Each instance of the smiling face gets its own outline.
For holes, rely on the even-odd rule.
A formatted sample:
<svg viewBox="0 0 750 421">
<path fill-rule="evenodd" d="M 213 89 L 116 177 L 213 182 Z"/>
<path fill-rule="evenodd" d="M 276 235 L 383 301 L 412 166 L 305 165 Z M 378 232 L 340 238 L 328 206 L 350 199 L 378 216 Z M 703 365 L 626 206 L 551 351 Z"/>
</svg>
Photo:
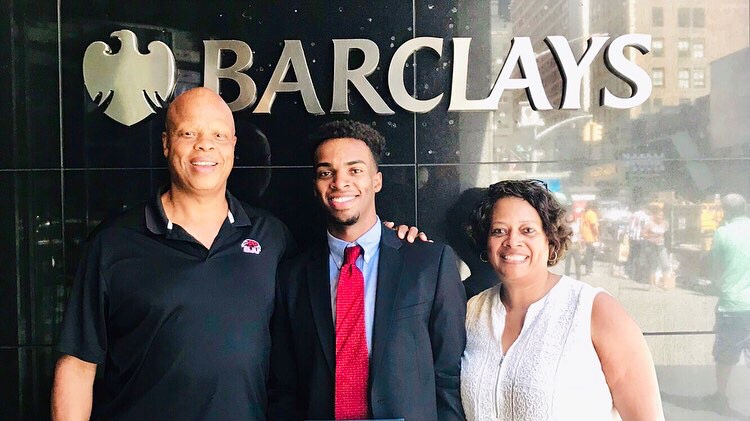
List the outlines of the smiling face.
<svg viewBox="0 0 750 421">
<path fill-rule="evenodd" d="M 223 100 L 211 90 L 204 88 L 196 88 L 181 95 L 171 104 L 167 116 L 167 130 L 162 134 L 163 152 L 168 162 L 173 187 L 192 194 L 224 194 L 228 177 L 233 165 L 236 140 L 234 122 L 231 111 Z"/>
<path fill-rule="evenodd" d="M 351 138 L 337 138 L 324 141 L 316 149 L 314 162 L 315 168 L 315 193 L 328 215 L 329 229 L 333 235 L 346 240 L 350 237 L 357 238 L 374 225 L 377 220 L 375 205 L 375 194 L 382 189 L 382 174 L 377 170 L 377 165 L 369 148 L 363 141 Z"/>
<path fill-rule="evenodd" d="M 549 246 L 540 217 L 535 208 L 523 199 L 515 197 L 506 197 L 496 201 L 493 207 L 487 242 L 487 252 L 490 263 L 498 274 L 503 282 L 508 283 L 522 282 L 527 283 L 545 279 L 547 275 L 547 264 L 549 257 Z"/>
</svg>

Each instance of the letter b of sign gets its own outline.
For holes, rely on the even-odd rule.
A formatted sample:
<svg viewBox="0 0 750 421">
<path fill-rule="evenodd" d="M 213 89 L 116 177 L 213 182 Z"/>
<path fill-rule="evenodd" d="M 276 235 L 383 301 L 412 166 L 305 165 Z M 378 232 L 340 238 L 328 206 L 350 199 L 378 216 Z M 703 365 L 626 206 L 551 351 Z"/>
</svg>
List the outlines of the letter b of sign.
<svg viewBox="0 0 750 421">
<path fill-rule="evenodd" d="M 148 46 L 149 53 L 145 55 L 139 52 L 137 38 L 133 32 L 123 29 L 112 33 L 111 37 L 117 37 L 121 43 L 121 49 L 114 55 L 108 44 L 100 41 L 93 42 L 87 47 L 83 60 L 84 83 L 90 96 L 99 106 L 104 107 L 104 113 L 119 123 L 130 126 L 141 121 L 155 112 L 155 108 L 162 108 L 172 93 L 175 87 L 176 66 L 174 56 L 167 45 L 159 41 L 151 42 Z"/>
</svg>

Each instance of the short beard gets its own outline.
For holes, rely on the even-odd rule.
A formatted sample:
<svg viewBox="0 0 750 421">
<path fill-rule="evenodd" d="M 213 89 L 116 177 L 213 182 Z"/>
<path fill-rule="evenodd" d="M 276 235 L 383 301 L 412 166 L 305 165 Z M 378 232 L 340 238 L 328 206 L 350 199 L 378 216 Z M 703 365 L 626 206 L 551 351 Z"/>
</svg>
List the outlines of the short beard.
<svg viewBox="0 0 750 421">
<path fill-rule="evenodd" d="M 330 225 L 336 226 L 340 227 L 351 226 L 357 223 L 359 219 L 359 214 L 352 216 L 347 219 L 341 219 L 329 214 L 328 217 L 328 221 Z"/>
</svg>

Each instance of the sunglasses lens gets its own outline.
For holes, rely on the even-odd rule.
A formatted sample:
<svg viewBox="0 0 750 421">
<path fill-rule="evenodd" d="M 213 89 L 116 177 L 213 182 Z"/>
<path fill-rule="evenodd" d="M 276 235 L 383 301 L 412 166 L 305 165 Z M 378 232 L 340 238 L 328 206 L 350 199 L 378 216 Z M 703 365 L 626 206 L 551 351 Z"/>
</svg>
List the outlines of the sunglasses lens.
<svg viewBox="0 0 750 421">
<path fill-rule="evenodd" d="M 535 179 L 528 179 L 524 180 L 504 180 L 496 183 L 490 186 L 490 188 L 500 188 L 503 186 L 514 185 L 518 183 L 528 185 L 528 183 L 536 184 L 542 186 L 545 190 L 549 190 L 547 183 L 541 180 Z"/>
<path fill-rule="evenodd" d="M 531 181 L 542 186 L 547 190 L 548 190 L 548 188 L 547 183 L 541 180 L 535 179 L 533 179 L 529 181 Z"/>
</svg>

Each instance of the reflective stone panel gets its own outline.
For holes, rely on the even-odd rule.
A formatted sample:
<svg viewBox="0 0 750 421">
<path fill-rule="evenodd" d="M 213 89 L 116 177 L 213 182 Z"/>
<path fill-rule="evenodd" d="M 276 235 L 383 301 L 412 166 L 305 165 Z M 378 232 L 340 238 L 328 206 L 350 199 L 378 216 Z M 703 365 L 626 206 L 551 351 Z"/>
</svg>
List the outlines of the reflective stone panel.
<svg viewBox="0 0 750 421">
<path fill-rule="evenodd" d="M 18 311 L 17 304 L 18 290 L 17 281 L 19 274 L 20 252 L 16 244 L 18 237 L 15 206 L 1 206 L 0 211 L 0 236 L 3 240 L 0 244 L 0 255 L 5 256 L 0 261 L 0 320 L 4 321 L 0 325 L 0 346 L 14 346 L 18 344 L 18 326 L 17 321 Z M 5 186 L 9 186 L 15 192 L 15 175 L 11 172 L 0 173 L 0 183 Z M 15 205 L 15 199 L 11 202 Z"/>
<path fill-rule="evenodd" d="M 296 241 L 303 247 L 308 244 L 320 234 L 313 228 L 323 223 L 323 215 L 319 212 L 313 197 L 312 168 L 279 168 L 267 169 L 235 168 L 229 180 L 229 190 L 238 198 L 250 204 L 266 209 L 282 220 L 292 232 Z"/>
<path fill-rule="evenodd" d="M 463 3 L 457 2 L 437 3 L 417 1 L 417 26 L 423 32 L 436 34 L 444 39 L 443 55 L 438 60 L 426 54 L 419 55 L 416 86 L 418 94 L 432 96 L 443 93 L 443 101 L 428 114 L 418 115 L 417 154 L 419 163 L 445 163 L 478 162 L 487 160 L 482 151 L 490 116 L 489 112 L 461 112 L 451 111 L 455 107 L 466 109 L 466 101 L 487 98 L 495 78 L 489 63 L 494 53 L 490 48 L 490 39 L 495 30 L 491 27 L 490 12 L 491 4 L 486 2 Z M 456 46 L 461 39 L 469 40 L 466 48 Z"/>
<path fill-rule="evenodd" d="M 19 348 L 18 355 L 18 374 L 19 384 L 18 395 L 19 399 L 20 419 L 48 419 L 50 412 L 50 404 L 51 388 L 55 364 L 59 355 L 50 347 Z"/>
<path fill-rule="evenodd" d="M 383 187 L 380 193 L 376 194 L 376 209 L 381 220 L 392 221 L 400 225 L 402 224 L 412 226 L 416 224 L 416 212 L 415 193 L 416 187 L 415 172 L 415 168 L 411 166 L 387 167 L 381 166 L 380 169 L 383 174 Z"/>
<path fill-rule="evenodd" d="M 40 1 L 33 4 L 22 2 L 8 2 L 0 22 L 2 49 L 0 60 L 3 64 L 0 72 L 2 91 L 0 110 L 5 120 L 0 131 L 0 144 L 4 152 L 0 155 L 0 168 L 60 168 L 60 103 L 57 16 L 56 1 Z"/>
<path fill-rule="evenodd" d="M 13 420 L 18 419 L 22 419 L 22 411 L 19 405 L 20 396 L 19 395 L 19 380 L 18 376 L 19 370 L 19 348 L 0 348 L 0 374 L 4 380 L 0 385 L 0 416 L 4 419 Z"/>
<path fill-rule="evenodd" d="M 11 115 L 13 111 L 12 104 L 13 100 L 12 85 L 13 81 L 10 66 L 5 66 L 0 69 L 0 99 L 0 112 L 3 115 Z M 0 42 L 3 45 L 11 45 L 11 33 L 10 29 L 11 23 L 11 17 L 4 15 L 0 22 Z M 0 137 L 3 147 L 7 149 L 13 144 L 14 140 L 15 132 L 11 125 L 5 124 L 0 127 Z M 12 60 L 12 54 L 9 48 L 0 49 L 0 61 L 4 63 L 10 63 Z M 5 155 L 0 158 L 0 168 L 7 168 L 12 167 L 12 160 L 10 155 Z"/>
<path fill-rule="evenodd" d="M 14 229 L 7 238 L 13 239 L 16 245 L 14 253 L 6 254 L 8 263 L 15 264 L 15 270 L 3 271 L 2 284 L 3 290 L 16 291 L 14 302 L 7 309 L 17 309 L 17 313 L 6 319 L 9 323 L 4 325 L 2 331 L 16 332 L 16 338 L 2 338 L 4 345 L 51 344 L 55 338 L 57 324 L 59 320 L 56 316 L 56 307 L 63 294 L 61 288 L 64 270 L 64 256 L 62 216 L 61 172 L 57 171 L 19 171 L 2 174 L 11 193 L 10 200 L 14 203 L 15 213 L 11 219 Z M 15 272 L 17 279 L 7 276 Z"/>
</svg>

